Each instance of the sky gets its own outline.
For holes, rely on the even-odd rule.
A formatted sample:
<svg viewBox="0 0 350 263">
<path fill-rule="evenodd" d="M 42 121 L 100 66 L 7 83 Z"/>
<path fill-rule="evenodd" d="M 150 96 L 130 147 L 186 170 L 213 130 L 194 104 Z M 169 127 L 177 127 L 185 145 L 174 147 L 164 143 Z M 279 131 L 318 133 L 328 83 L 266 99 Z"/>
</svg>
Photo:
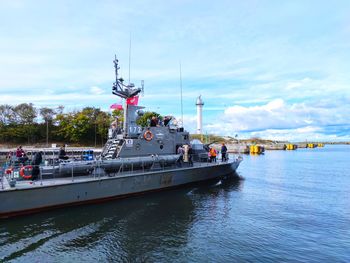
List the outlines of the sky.
<svg viewBox="0 0 350 263">
<path fill-rule="evenodd" d="M 149 110 L 181 118 L 180 81 L 180 63 L 183 94 L 184 127 L 192 133 L 196 131 L 196 98 L 201 94 L 204 101 L 203 116 L 203 133 L 231 136 L 242 138 L 257 137 L 275 140 L 306 141 L 341 141 L 350 140 L 350 1 L 287 1 L 260 0 L 234 1 L 184 1 L 125 1 L 121 0 L 107 1 L 78 0 L 44 1 L 0 0 L 0 104 L 34 103 L 38 107 L 65 105 L 66 111 L 92 106 L 108 111 L 111 104 L 121 101 L 110 92 L 114 79 L 113 61 L 115 53 L 119 60 L 123 78 L 129 80 L 129 48 L 131 39 L 130 79 L 137 87 L 144 79 L 145 91 L 139 102 Z"/>
</svg>

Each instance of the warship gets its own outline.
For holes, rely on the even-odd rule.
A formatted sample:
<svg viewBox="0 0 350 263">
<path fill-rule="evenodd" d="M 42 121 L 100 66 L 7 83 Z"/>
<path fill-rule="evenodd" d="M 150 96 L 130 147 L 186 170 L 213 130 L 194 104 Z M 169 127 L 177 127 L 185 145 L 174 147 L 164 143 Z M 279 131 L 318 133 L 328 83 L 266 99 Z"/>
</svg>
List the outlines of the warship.
<svg viewBox="0 0 350 263">
<path fill-rule="evenodd" d="M 137 88 L 132 84 L 124 84 L 124 80 L 118 76 L 119 63 L 116 57 L 114 63 L 116 78 L 111 92 L 124 100 L 122 124 L 114 123 L 109 131 L 109 137 L 100 155 L 95 158 L 83 158 L 79 160 L 74 158 L 63 160 L 59 158 L 42 158 L 39 151 L 32 159 L 25 162 L 20 160 L 12 159 L 3 166 L 0 172 L 0 217 L 3 218 L 37 212 L 44 210 L 67 206 L 99 202 L 173 188 L 209 180 L 219 180 L 227 177 L 238 176 L 234 173 L 242 160 L 241 156 L 223 161 L 210 162 L 208 155 L 208 147 L 197 140 L 190 141 L 190 135 L 174 117 L 168 116 L 162 123 L 152 120 L 144 127 L 140 125 L 138 121 L 144 114 L 144 107 L 129 103 L 139 95 L 143 88 Z"/>
</svg>

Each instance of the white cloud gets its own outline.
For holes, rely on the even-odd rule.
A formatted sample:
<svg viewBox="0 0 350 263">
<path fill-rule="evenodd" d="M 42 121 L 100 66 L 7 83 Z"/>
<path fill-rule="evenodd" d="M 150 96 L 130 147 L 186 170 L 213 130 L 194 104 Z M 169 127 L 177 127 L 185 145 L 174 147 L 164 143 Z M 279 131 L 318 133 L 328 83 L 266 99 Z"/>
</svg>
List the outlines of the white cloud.
<svg viewBox="0 0 350 263">
<path fill-rule="evenodd" d="M 305 87 L 305 85 L 306 85 L 312 81 L 312 79 L 308 78 L 304 78 L 304 79 L 297 81 L 292 81 L 287 83 L 286 88 L 287 90 L 291 90 L 296 89 L 301 87 Z"/>
<path fill-rule="evenodd" d="M 232 135 L 238 132 L 253 136 L 260 136 L 262 137 L 290 139 L 311 138 L 331 137 L 332 134 L 325 135 L 327 132 L 327 126 L 339 126 L 348 124 L 348 116 L 350 116 L 350 109 L 343 103 L 338 104 L 334 102 L 314 104 L 299 103 L 287 104 L 281 99 L 276 99 L 266 104 L 258 106 L 247 106 L 247 107 L 235 105 L 227 108 L 221 117 L 216 120 L 215 123 L 207 124 L 205 127 L 209 132 L 224 135 Z M 334 131 L 335 136 L 342 130 Z"/>
<path fill-rule="evenodd" d="M 100 95 L 104 93 L 104 90 L 96 86 L 94 86 L 90 88 L 90 93 L 94 95 Z"/>
<path fill-rule="evenodd" d="M 0 27 L 2 31 L 0 38 L 0 103 L 12 103 L 31 102 L 38 106 L 63 104 L 67 107 L 90 106 L 105 108 L 117 100 L 110 92 L 114 77 L 112 60 L 115 52 L 120 60 L 122 76 L 126 79 L 128 74 L 129 35 L 132 34 L 131 79 L 137 86 L 144 79 L 146 92 L 143 101 L 148 107 L 170 114 L 179 114 L 179 59 L 182 63 L 184 107 L 190 113 L 195 113 L 194 102 L 198 95 L 202 93 L 205 103 L 204 112 L 207 120 L 215 120 L 215 124 L 207 125 L 208 131 L 224 134 L 270 130 L 291 130 L 306 127 L 323 127 L 327 125 L 348 122 L 349 111 L 346 107 L 347 102 L 336 101 L 343 96 L 350 96 L 349 82 L 350 57 L 349 48 L 349 26 L 347 22 L 349 2 L 334 5 L 326 2 L 317 4 L 300 2 L 293 4 L 283 5 L 273 2 L 262 4 L 238 1 L 219 1 L 214 5 L 209 1 L 194 2 L 182 1 L 168 2 L 156 0 L 153 4 L 127 1 L 109 1 L 102 4 L 82 1 L 34 2 L 16 0 L 4 2 L 0 8 Z M 185 125 L 195 126 L 193 122 L 185 120 Z M 222 118 L 218 118 L 217 112 L 221 112 Z M 83 4 L 85 12 L 80 12 Z M 223 110 L 228 105 L 235 105 Z M 87 20 L 86 13 L 91 14 Z"/>
<path fill-rule="evenodd" d="M 286 141 L 295 141 L 299 142 L 310 141 L 350 141 L 350 135 L 345 135 L 329 134 L 325 133 L 325 128 L 313 126 L 308 126 L 303 128 L 278 130 L 276 129 L 268 129 L 263 131 L 253 132 L 249 134 L 251 137 L 256 137 L 273 140 Z"/>
</svg>

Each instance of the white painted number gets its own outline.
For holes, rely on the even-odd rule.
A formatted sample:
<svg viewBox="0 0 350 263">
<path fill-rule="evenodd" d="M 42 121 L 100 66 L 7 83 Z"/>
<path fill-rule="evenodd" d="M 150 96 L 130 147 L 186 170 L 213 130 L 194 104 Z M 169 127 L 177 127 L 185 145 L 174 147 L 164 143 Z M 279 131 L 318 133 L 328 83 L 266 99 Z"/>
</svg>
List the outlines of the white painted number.
<svg viewBox="0 0 350 263">
<path fill-rule="evenodd" d="M 129 128 L 129 132 L 132 133 L 141 133 L 142 131 L 141 127 L 139 126 L 130 126 Z"/>
</svg>

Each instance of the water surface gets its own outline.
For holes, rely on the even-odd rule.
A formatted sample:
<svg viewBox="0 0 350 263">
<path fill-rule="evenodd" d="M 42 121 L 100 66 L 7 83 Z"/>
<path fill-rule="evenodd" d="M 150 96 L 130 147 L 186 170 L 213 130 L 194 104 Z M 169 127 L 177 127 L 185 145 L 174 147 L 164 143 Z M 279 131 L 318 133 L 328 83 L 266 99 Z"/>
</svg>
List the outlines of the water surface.
<svg viewBox="0 0 350 263">
<path fill-rule="evenodd" d="M 25 262 L 107 262 L 276 262 L 350 262 L 350 146 L 326 146 L 325 148 L 307 149 L 299 149 L 295 151 L 270 151 L 262 156 L 245 156 L 237 172 L 244 180 L 230 180 L 191 187 L 94 205 L 66 208 L 23 217 L 0 220 L 0 261 Z"/>
</svg>

